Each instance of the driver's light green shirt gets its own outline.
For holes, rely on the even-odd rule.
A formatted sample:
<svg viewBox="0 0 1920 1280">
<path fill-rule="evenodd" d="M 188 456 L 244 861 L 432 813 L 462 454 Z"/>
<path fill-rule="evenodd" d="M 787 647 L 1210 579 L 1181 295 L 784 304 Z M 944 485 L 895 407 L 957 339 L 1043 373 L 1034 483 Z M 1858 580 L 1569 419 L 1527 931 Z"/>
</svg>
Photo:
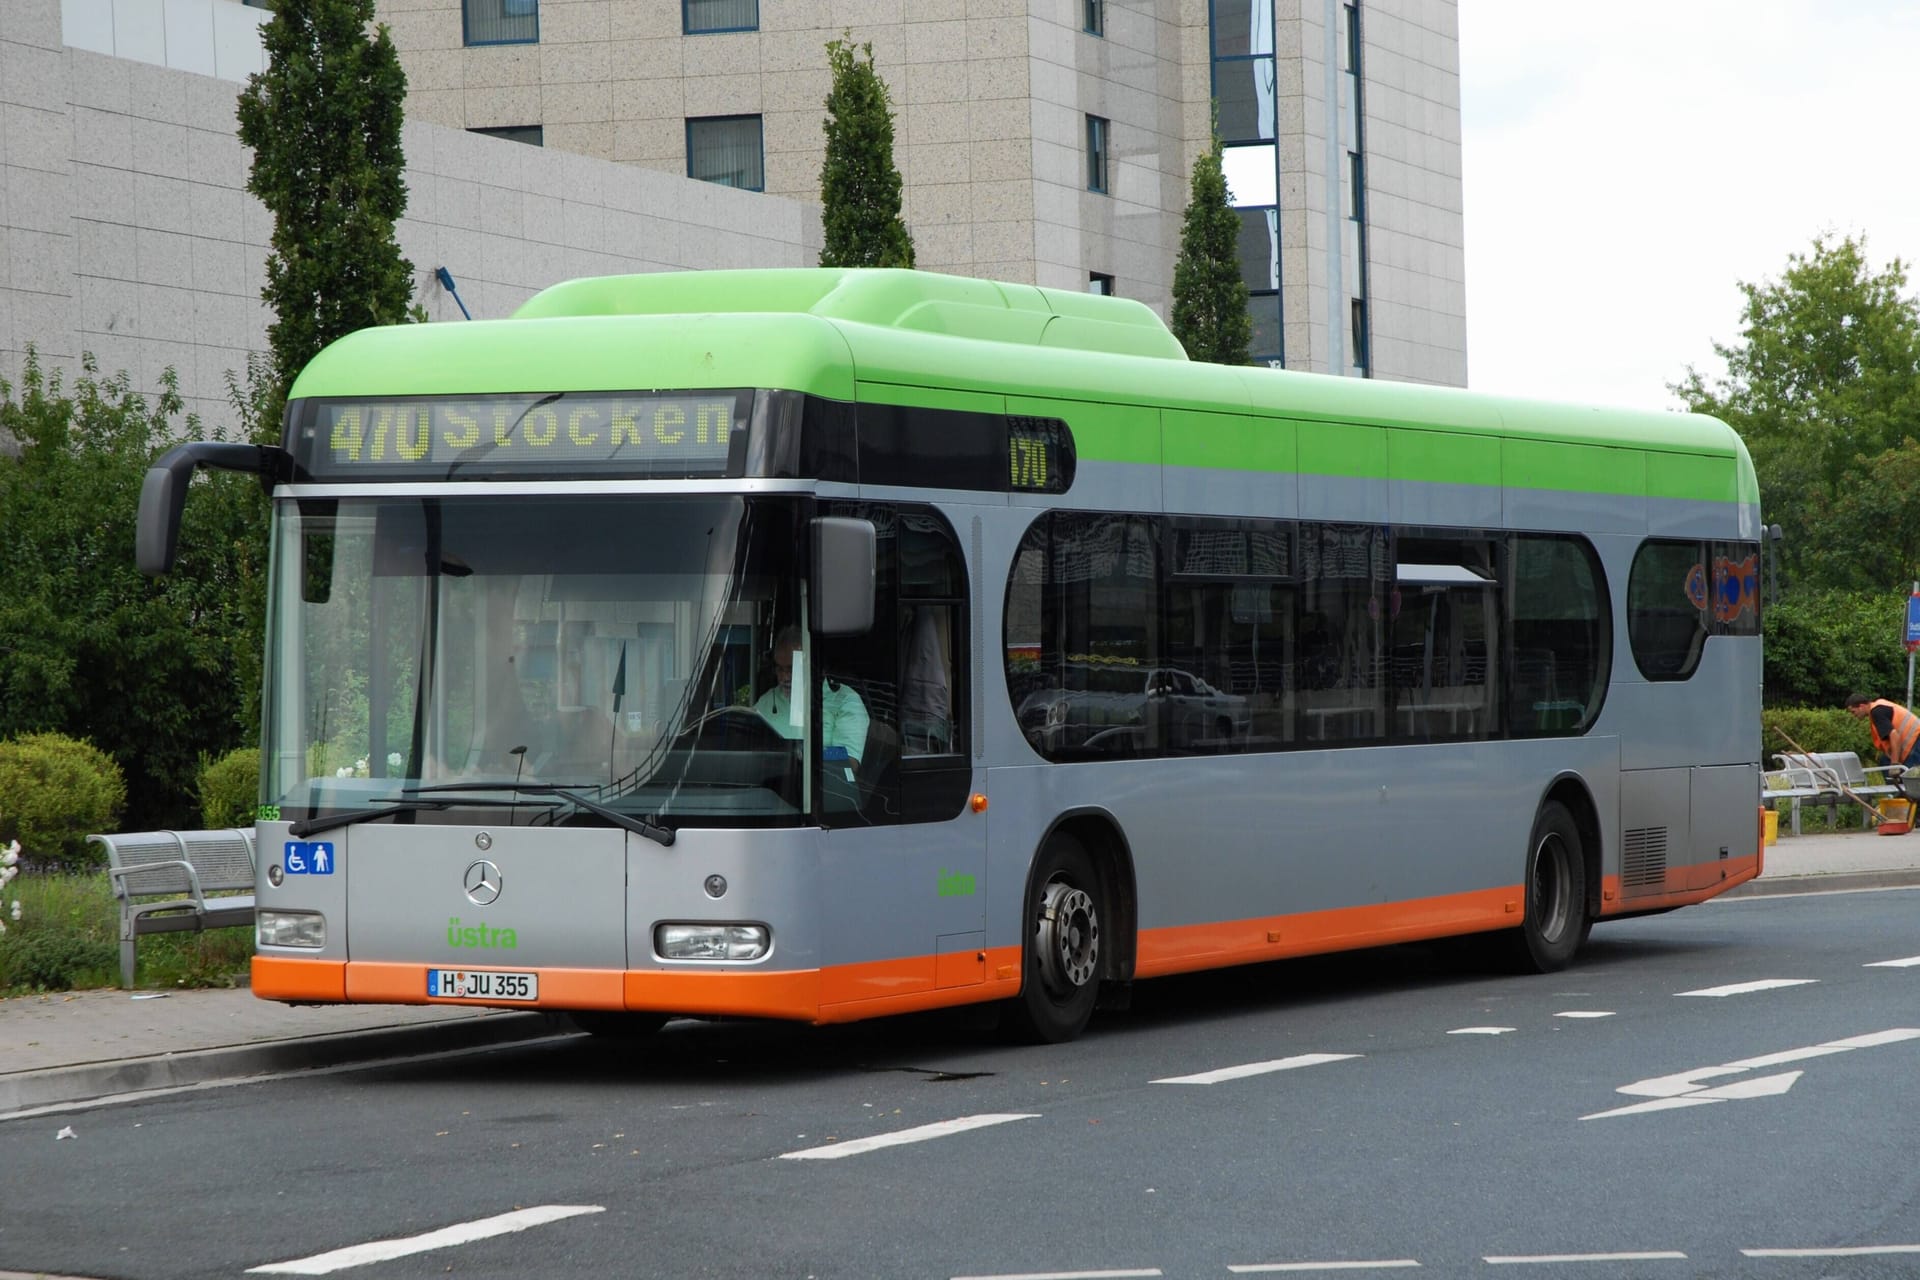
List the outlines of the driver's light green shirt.
<svg viewBox="0 0 1920 1280">
<path fill-rule="evenodd" d="M 863 754 L 869 726 L 869 715 L 861 698 L 850 686 L 827 680 L 822 683 L 822 737 L 824 749 L 843 748 L 851 762 L 857 763 Z M 754 709 L 783 736 L 790 739 L 799 739 L 803 725 L 794 722 L 789 694 L 775 684 L 754 705 Z"/>
</svg>

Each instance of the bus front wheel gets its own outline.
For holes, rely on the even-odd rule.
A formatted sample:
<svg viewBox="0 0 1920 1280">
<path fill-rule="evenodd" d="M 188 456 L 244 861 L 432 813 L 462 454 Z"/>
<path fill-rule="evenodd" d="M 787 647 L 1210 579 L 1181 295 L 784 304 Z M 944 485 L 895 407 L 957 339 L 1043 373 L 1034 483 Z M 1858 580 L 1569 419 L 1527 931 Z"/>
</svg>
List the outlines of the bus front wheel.
<svg viewBox="0 0 1920 1280">
<path fill-rule="evenodd" d="M 1056 1044 L 1074 1039 L 1083 1031 L 1092 1015 L 1100 983 L 1104 894 L 1092 860 L 1077 838 L 1057 832 L 1044 847 L 1028 898 L 1021 994 L 1010 1003 L 1011 1028 L 1020 1039 Z"/>
<path fill-rule="evenodd" d="M 1512 936 L 1512 957 L 1522 971 L 1545 973 L 1565 969 L 1590 932 L 1591 922 L 1586 905 L 1585 864 L 1581 834 L 1570 812 L 1557 801 L 1544 804 L 1530 833 L 1524 882 L 1525 906 L 1522 925 Z"/>
</svg>

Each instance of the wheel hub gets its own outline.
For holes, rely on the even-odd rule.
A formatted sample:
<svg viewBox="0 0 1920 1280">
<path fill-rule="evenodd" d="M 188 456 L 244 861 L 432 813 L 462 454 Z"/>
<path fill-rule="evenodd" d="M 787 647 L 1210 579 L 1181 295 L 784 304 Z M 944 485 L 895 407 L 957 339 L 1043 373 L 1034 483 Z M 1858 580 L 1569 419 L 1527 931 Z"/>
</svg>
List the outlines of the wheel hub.
<svg viewBox="0 0 1920 1280">
<path fill-rule="evenodd" d="M 1085 891 L 1065 882 L 1054 882 L 1047 887 L 1041 906 L 1037 942 L 1043 975 L 1048 985 L 1057 991 L 1081 988 L 1092 980 L 1097 967 L 1099 948 L 1099 923 L 1092 899 Z"/>
</svg>

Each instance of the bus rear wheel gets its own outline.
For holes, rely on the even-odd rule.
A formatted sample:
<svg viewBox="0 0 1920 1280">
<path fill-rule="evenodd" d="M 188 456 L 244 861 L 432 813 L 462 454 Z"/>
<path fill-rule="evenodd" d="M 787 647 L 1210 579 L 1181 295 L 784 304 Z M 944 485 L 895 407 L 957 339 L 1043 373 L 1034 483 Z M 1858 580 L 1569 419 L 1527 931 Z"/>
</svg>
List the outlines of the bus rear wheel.
<svg viewBox="0 0 1920 1280">
<path fill-rule="evenodd" d="M 1582 838 L 1570 812 L 1557 801 L 1544 804 L 1530 833 L 1524 882 L 1525 904 L 1522 926 L 1512 934 L 1512 957 L 1520 971 L 1546 973 L 1565 969 L 1588 936 L 1592 924 L 1586 906 L 1585 862 Z"/>
<path fill-rule="evenodd" d="M 1028 898 L 1021 994 L 1010 1003 L 1011 1030 L 1019 1039 L 1059 1044 L 1079 1036 L 1092 1016 L 1100 984 L 1104 895 L 1094 864 L 1082 844 L 1069 834 L 1055 833 L 1043 849 Z"/>
</svg>

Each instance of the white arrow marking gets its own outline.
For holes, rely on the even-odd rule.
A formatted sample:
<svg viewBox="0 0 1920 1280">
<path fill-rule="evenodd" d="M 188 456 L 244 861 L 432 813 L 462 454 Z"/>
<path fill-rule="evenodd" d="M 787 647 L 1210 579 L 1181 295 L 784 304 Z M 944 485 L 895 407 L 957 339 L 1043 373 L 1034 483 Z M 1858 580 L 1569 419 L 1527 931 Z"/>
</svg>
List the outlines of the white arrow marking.
<svg viewBox="0 0 1920 1280">
<path fill-rule="evenodd" d="M 1816 979 L 1765 979 L 1677 993 L 1681 997 L 1708 997 L 1721 998 L 1773 989 L 1818 983 Z"/>
<path fill-rule="evenodd" d="M 1706 1080 L 1741 1074 L 1749 1070 L 1866 1048 L 1920 1039 L 1920 1029 L 1896 1028 L 1816 1045 L 1753 1057 L 1727 1064 L 1641 1080 L 1618 1088 L 1615 1092 L 1657 1100 L 1587 1115 L 1581 1119 L 1610 1118 L 1720 1102 L 1783 1095 L 1803 1073 L 1796 1071 L 1709 1087 Z"/>
<path fill-rule="evenodd" d="M 1771 1076 L 1761 1077 L 1708 1090 L 1693 1096 L 1711 1100 L 1738 1100 L 1781 1095 L 1789 1091 L 1803 1073 L 1798 1071 Z"/>
<path fill-rule="evenodd" d="M 1475 1026 L 1450 1030 L 1446 1034 L 1453 1035 L 1483 1035 L 1494 1036 L 1513 1032 L 1516 1028 L 1493 1026 Z"/>
<path fill-rule="evenodd" d="M 1615 1016 L 1612 1011 L 1593 1011 L 1570 1010 L 1558 1012 L 1552 1015 L 1557 1018 L 1580 1019 L 1601 1019 Z"/>
<path fill-rule="evenodd" d="M 1234 1066 L 1185 1076 L 1155 1079 L 1150 1083 L 1206 1085 L 1263 1074 L 1306 1067 L 1356 1058 L 1361 1055 L 1320 1053 L 1300 1055 L 1282 1059 Z"/>
<path fill-rule="evenodd" d="M 1920 966 L 1920 956 L 1909 957 L 1878 962 L 1871 962 L 1862 967 L 1894 967 L 1898 968 Z"/>
</svg>

